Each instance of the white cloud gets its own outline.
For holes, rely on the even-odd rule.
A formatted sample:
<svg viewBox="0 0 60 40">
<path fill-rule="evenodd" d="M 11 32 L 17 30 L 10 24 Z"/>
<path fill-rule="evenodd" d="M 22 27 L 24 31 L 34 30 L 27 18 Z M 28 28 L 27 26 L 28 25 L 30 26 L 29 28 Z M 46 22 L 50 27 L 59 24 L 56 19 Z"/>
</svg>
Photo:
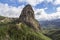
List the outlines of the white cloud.
<svg viewBox="0 0 60 40">
<path fill-rule="evenodd" d="M 60 12 L 60 7 L 57 7 L 57 11 Z"/>
<path fill-rule="evenodd" d="M 44 1 L 45 0 L 27 0 L 27 4 L 28 3 L 34 6 Z"/>
<path fill-rule="evenodd" d="M 19 0 L 19 2 L 26 2 L 28 4 L 32 4 L 30 5 L 35 6 L 40 3 L 44 1 L 45 0 Z"/>
<path fill-rule="evenodd" d="M 26 2 L 28 4 L 32 4 L 30 5 L 35 6 L 40 3 L 45 2 L 49 2 L 47 3 L 52 2 L 54 1 L 52 0 L 17 0 L 20 2 Z"/>
<path fill-rule="evenodd" d="M 48 2 L 49 3 L 50 2 L 55 5 L 60 5 L 60 0 L 19 0 L 19 2 L 26 2 L 28 4 L 32 4 L 30 5 L 35 6 L 40 3 L 44 2 Z"/>
<path fill-rule="evenodd" d="M 49 18 L 48 14 L 43 10 L 45 9 L 37 9 L 36 11 L 35 18 L 38 20 L 44 20 L 49 19 Z"/>
<path fill-rule="evenodd" d="M 55 0 L 54 3 L 54 5 L 60 5 L 60 0 Z"/>
<path fill-rule="evenodd" d="M 45 0 L 48 2 L 53 2 L 53 0 Z"/>
<path fill-rule="evenodd" d="M 22 9 L 23 9 L 24 5 L 17 7 L 8 6 L 8 4 L 4 4 L 0 3 L 0 15 L 4 16 L 13 17 L 19 17 L 20 14 Z M 49 20 L 56 19 L 60 18 L 60 7 L 56 8 L 57 12 L 49 14 L 45 12 L 45 9 L 49 9 L 47 7 L 46 8 L 40 9 L 33 8 L 35 12 L 35 18 L 38 20 Z"/>
<path fill-rule="evenodd" d="M 60 7 L 58 7 L 57 10 L 57 12 L 49 14 L 45 12 L 45 8 L 43 9 L 38 9 L 34 11 L 36 11 L 35 16 L 36 19 L 40 21 L 41 20 L 51 20 L 56 19 L 60 19 Z"/>
<path fill-rule="evenodd" d="M 20 2 L 25 2 L 25 0 L 17 0 Z"/>
<path fill-rule="evenodd" d="M 0 15 L 4 16 L 13 17 L 19 17 L 20 14 L 22 9 L 24 6 L 24 5 L 17 7 L 19 8 L 16 7 L 8 6 L 8 4 L 4 4 L 0 3 Z"/>
</svg>

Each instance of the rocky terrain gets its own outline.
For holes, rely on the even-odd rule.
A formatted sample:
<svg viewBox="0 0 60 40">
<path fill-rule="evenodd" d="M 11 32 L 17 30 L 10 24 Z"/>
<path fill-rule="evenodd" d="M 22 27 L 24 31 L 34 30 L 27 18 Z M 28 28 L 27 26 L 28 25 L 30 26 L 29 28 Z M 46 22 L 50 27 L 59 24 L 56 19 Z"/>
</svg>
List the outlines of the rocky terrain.
<svg viewBox="0 0 60 40">
<path fill-rule="evenodd" d="M 31 6 L 31 4 L 30 6 L 29 4 L 25 6 L 22 11 L 21 14 L 18 19 L 9 19 L 8 17 L 4 22 L 0 22 L 0 40 L 52 40 L 52 39 L 46 36 L 42 33 L 40 24 L 39 23 L 34 17 L 34 12 Z M 7 19 L 8 19 L 10 20 L 8 21 Z M 6 23 L 6 21 L 7 21 L 7 22 Z"/>
<path fill-rule="evenodd" d="M 38 21 L 34 18 L 34 12 L 31 6 L 32 5 L 27 4 L 29 5 L 26 5 L 23 9 L 19 18 L 19 21 L 23 22 L 28 25 L 30 26 L 37 31 L 41 30 L 40 29 L 40 25 Z"/>
</svg>

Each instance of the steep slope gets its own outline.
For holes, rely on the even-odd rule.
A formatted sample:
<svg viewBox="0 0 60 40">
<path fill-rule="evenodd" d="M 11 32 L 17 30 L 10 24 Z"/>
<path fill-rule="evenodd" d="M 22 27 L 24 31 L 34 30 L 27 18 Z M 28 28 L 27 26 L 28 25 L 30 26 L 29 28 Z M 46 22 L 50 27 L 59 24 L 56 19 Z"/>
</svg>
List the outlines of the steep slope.
<svg viewBox="0 0 60 40">
<path fill-rule="evenodd" d="M 31 28 L 24 23 L 15 24 L 11 23 L 13 24 L 7 23 L 9 24 L 4 24 L 0 25 L 0 40 L 51 40 L 51 39 L 45 36 L 40 32 L 36 32 L 32 29 L 34 28 Z"/>
<path fill-rule="evenodd" d="M 34 12 L 31 6 L 32 5 L 27 4 L 29 5 L 26 5 L 23 9 L 19 18 L 20 23 L 21 22 L 25 22 L 24 23 L 30 26 L 37 31 L 40 31 L 41 30 L 39 22 L 34 18 Z"/>
<path fill-rule="evenodd" d="M 48 37 L 47 37 L 43 34 L 42 34 L 41 30 L 40 25 L 36 19 L 34 18 L 34 14 L 33 10 L 30 9 L 32 9 L 31 5 L 27 4 L 29 5 L 26 5 L 22 11 L 21 15 L 20 15 L 19 19 L 17 19 L 13 21 L 5 23 L 4 21 L 4 23 L 0 23 L 0 40 L 53 40 L 51 39 Z M 23 10 L 24 10 L 24 11 L 23 12 Z"/>
<path fill-rule="evenodd" d="M 0 16 L 0 20 L 2 20 L 6 17 Z"/>
<path fill-rule="evenodd" d="M 52 30 L 50 31 L 46 34 L 46 35 L 50 37 L 54 40 L 60 40 L 60 30 Z"/>
</svg>

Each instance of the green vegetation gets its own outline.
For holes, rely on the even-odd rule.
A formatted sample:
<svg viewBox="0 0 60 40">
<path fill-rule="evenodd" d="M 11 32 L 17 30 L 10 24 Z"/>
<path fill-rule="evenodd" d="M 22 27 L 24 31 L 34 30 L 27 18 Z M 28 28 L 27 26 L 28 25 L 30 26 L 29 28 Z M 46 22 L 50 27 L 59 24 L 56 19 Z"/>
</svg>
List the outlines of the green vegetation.
<svg viewBox="0 0 60 40">
<path fill-rule="evenodd" d="M 46 35 L 53 39 L 54 40 L 60 40 L 60 30 L 50 30 Z"/>
<path fill-rule="evenodd" d="M 4 19 L 6 17 L 0 16 L 0 20 Z"/>
<path fill-rule="evenodd" d="M 49 37 L 53 40 L 60 40 L 60 28 L 54 28 L 50 29 L 52 28 L 47 29 L 49 28 L 45 28 L 43 29 L 42 30 L 43 34 L 44 34 Z"/>
<path fill-rule="evenodd" d="M 0 23 L 0 40 L 51 40 L 51 39 L 47 37 L 40 32 L 37 32 L 35 31 L 31 28 L 25 24 L 21 22 L 22 23 L 5 23 L 7 24 L 3 23 Z"/>
</svg>

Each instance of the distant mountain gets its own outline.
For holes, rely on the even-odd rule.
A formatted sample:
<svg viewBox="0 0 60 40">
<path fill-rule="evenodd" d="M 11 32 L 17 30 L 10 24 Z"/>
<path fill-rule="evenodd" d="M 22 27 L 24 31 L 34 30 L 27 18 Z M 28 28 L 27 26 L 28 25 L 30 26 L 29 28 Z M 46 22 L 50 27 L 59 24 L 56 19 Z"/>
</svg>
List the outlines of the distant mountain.
<svg viewBox="0 0 60 40">
<path fill-rule="evenodd" d="M 53 20 L 48 20 L 40 21 L 41 27 L 43 31 L 43 33 L 51 38 L 53 39 L 51 40 L 60 40 L 60 19 L 55 19 Z"/>
<path fill-rule="evenodd" d="M 44 27 L 55 28 L 60 28 L 60 19 L 53 19 L 55 20 L 50 20 L 40 21 L 41 26 Z"/>
<path fill-rule="evenodd" d="M 40 26 L 38 22 L 34 17 L 34 13 L 32 9 L 31 5 L 27 4 L 29 5 L 26 5 L 23 9 L 21 14 L 19 18 L 15 20 L 13 18 L 12 21 L 11 20 L 10 22 L 11 18 L 4 18 L 2 23 L 1 21 L 0 23 L 0 40 L 52 40 L 52 39 L 44 35 L 41 31 Z M 6 21 L 7 21 L 7 22 L 6 23 Z"/>
</svg>

